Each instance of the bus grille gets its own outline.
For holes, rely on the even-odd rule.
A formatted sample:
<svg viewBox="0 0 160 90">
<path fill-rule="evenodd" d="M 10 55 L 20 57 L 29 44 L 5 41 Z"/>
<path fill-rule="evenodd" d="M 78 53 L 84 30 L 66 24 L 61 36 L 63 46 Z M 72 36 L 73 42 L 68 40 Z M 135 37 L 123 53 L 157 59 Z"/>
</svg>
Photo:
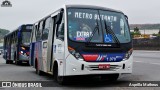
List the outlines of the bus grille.
<svg viewBox="0 0 160 90">
<path fill-rule="evenodd" d="M 110 68 L 108 69 L 99 69 L 98 65 L 90 65 L 85 67 L 87 68 L 87 69 L 91 71 L 97 71 L 95 70 L 102 71 L 115 71 L 121 68 L 122 68 L 122 66 L 116 65 L 110 65 Z"/>
</svg>

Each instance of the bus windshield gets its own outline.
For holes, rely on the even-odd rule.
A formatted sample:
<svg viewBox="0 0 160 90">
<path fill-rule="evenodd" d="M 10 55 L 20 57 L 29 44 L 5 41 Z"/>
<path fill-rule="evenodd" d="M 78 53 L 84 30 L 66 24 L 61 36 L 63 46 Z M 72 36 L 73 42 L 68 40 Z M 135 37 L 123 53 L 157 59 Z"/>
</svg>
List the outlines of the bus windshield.
<svg viewBox="0 0 160 90">
<path fill-rule="evenodd" d="M 26 45 L 29 45 L 30 41 L 31 32 L 22 32 L 22 43 Z"/>
<path fill-rule="evenodd" d="M 123 13 L 116 12 L 104 10 L 88 9 L 82 9 L 72 8 L 68 8 L 67 14 L 68 18 L 68 36 L 70 40 L 78 42 L 88 42 L 88 41 L 92 43 L 116 43 L 116 40 L 113 39 L 116 37 L 120 43 L 127 43 L 131 41 L 129 28 L 128 25 L 127 21 Z M 109 29 L 109 33 L 108 31 Z M 111 32 L 113 33 L 110 33 Z"/>
</svg>

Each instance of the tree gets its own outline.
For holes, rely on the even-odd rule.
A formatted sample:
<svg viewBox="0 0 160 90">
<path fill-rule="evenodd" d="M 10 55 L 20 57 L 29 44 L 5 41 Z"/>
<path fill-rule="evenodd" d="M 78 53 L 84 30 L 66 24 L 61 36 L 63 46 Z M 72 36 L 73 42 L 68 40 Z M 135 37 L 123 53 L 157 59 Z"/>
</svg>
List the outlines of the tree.
<svg viewBox="0 0 160 90">
<path fill-rule="evenodd" d="M 141 35 L 141 34 L 138 27 L 135 27 L 134 30 L 134 35 Z"/>
<path fill-rule="evenodd" d="M 159 31 L 157 35 L 159 38 L 160 36 L 160 28 Z"/>
<path fill-rule="evenodd" d="M 151 35 L 156 36 L 158 35 L 154 33 Z"/>
<path fill-rule="evenodd" d="M 131 37 L 134 38 L 134 32 L 131 32 Z"/>
<path fill-rule="evenodd" d="M 134 32 L 139 32 L 139 28 L 137 27 L 135 27 L 134 30 Z"/>
</svg>

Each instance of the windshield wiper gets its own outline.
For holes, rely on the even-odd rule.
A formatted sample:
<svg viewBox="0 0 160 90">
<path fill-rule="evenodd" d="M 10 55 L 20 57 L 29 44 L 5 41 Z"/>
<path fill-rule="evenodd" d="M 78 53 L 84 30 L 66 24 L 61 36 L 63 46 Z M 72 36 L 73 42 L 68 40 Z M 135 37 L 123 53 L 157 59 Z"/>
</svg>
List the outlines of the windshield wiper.
<svg viewBox="0 0 160 90">
<path fill-rule="evenodd" d="M 104 19 L 105 29 L 107 34 L 111 34 L 112 35 L 114 40 L 116 43 L 118 47 L 120 47 L 120 43 L 118 39 L 115 34 L 111 28 L 112 27 L 107 26 L 106 21 Z"/>
<path fill-rule="evenodd" d="M 92 34 L 93 35 L 89 37 L 87 41 L 87 44 L 90 43 L 97 30 L 98 30 L 98 36 L 99 34 L 99 28 L 98 21 L 96 19 L 96 24 L 97 24 L 94 29 Z"/>
</svg>

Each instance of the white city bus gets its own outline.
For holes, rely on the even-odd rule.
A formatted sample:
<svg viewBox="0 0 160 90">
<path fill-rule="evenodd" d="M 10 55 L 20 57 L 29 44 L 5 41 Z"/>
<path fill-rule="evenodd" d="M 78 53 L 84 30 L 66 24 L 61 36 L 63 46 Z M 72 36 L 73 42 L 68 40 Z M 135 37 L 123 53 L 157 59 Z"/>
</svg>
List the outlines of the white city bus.
<svg viewBox="0 0 160 90">
<path fill-rule="evenodd" d="M 99 75 L 102 79 L 107 77 L 111 80 L 118 80 L 119 75 L 126 74 L 132 74 L 132 65 L 133 61 L 132 52 L 132 40 L 130 35 L 130 31 L 128 23 L 128 19 L 126 15 L 125 15 L 120 11 L 115 10 L 103 7 L 96 6 L 82 5 L 64 5 L 63 7 L 51 14 L 45 17 L 34 24 L 31 38 L 30 59 L 30 64 L 35 68 L 37 73 L 40 74 L 42 71 L 50 74 L 54 75 L 55 79 L 59 84 L 65 82 L 67 76 L 88 75 Z"/>
</svg>

